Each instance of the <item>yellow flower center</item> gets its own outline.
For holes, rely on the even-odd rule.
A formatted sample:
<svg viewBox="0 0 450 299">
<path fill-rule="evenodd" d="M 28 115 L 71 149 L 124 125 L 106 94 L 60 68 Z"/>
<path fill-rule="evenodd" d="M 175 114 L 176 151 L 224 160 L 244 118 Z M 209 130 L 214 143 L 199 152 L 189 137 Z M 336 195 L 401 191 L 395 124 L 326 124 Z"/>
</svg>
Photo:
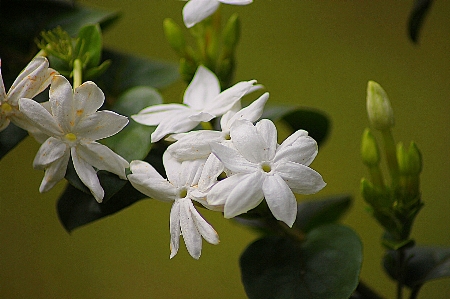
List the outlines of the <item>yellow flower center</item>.
<svg viewBox="0 0 450 299">
<path fill-rule="evenodd" d="M 72 133 L 68 133 L 64 136 L 65 138 L 65 139 L 71 142 L 75 141 L 77 138 L 78 137 L 74 134 Z"/>
<path fill-rule="evenodd" d="M 6 103 L 1 104 L 1 111 L 2 113 L 9 114 L 13 109 L 11 105 L 5 102 Z"/>
<path fill-rule="evenodd" d="M 271 170 L 271 165 L 268 163 L 265 163 L 261 164 L 261 167 L 264 172 L 269 173 Z"/>
<path fill-rule="evenodd" d="M 188 190 L 186 188 L 182 188 L 179 193 L 179 197 L 181 198 L 185 198 L 187 196 Z"/>
</svg>

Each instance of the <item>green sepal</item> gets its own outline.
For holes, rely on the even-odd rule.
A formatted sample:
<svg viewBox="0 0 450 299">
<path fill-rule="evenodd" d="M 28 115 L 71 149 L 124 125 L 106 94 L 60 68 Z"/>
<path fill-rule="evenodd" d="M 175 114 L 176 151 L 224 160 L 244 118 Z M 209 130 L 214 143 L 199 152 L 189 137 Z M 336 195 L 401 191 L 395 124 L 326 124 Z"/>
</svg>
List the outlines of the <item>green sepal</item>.
<svg viewBox="0 0 450 299">
<path fill-rule="evenodd" d="M 415 289 L 427 282 L 436 279 L 450 277 L 450 248 L 422 246 L 417 246 L 405 249 L 405 267 L 404 276 L 402 280 L 405 285 L 412 289 Z M 392 250 L 387 252 L 383 259 L 383 265 L 385 270 L 393 280 L 397 280 L 397 271 L 398 255 L 396 251 Z"/>
<path fill-rule="evenodd" d="M 276 236 L 271 236 L 260 239 L 251 244 L 243 253 L 240 259 L 240 264 L 242 279 L 246 293 L 250 299 L 283 299 L 287 298 L 296 299 L 340 299 L 349 298 L 358 284 L 362 258 L 362 247 L 360 239 L 354 231 L 347 227 L 335 224 L 330 224 L 316 227 L 308 233 L 304 242 L 286 237 Z"/>
</svg>

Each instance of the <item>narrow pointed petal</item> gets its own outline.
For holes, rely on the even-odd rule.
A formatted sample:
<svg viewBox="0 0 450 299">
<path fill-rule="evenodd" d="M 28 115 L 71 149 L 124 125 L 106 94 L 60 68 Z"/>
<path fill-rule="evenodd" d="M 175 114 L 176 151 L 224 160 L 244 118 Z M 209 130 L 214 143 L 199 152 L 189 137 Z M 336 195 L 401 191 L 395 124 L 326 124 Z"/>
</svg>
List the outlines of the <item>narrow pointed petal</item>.
<svg viewBox="0 0 450 299">
<path fill-rule="evenodd" d="M 220 91 L 220 85 L 219 81 L 214 73 L 205 67 L 200 65 L 197 70 L 191 82 L 187 88 L 184 94 L 183 103 L 194 109 L 199 111 L 204 110 L 204 108 L 211 104 L 211 101 L 214 101 L 215 97 L 219 95 Z M 215 0 L 204 1 L 204 2 L 214 3 Z M 192 5 L 191 1 L 184 6 Z M 206 3 L 201 4 L 205 6 Z"/>
<path fill-rule="evenodd" d="M 225 4 L 240 5 L 245 5 L 249 4 L 253 2 L 253 0 L 218 0 L 221 2 Z"/>
<path fill-rule="evenodd" d="M 230 132 L 230 136 L 233 144 L 238 152 L 246 159 L 251 162 L 255 163 L 259 163 L 263 161 L 269 161 L 269 154 L 268 152 L 269 148 L 263 137 L 259 133 L 257 129 L 250 121 L 246 120 L 236 120 L 231 128 Z"/>
<path fill-rule="evenodd" d="M 286 183 L 279 175 L 275 174 L 276 175 L 268 175 L 263 183 L 262 188 L 267 204 L 273 215 L 276 219 L 285 222 L 291 228 L 296 218 L 297 210 L 297 205 L 295 197 L 289 187 Z"/>
<path fill-rule="evenodd" d="M 247 174 L 237 174 L 220 181 L 211 188 L 207 195 L 207 204 L 214 206 L 224 206 L 227 200 L 229 194 L 235 186 L 243 180 Z"/>
<path fill-rule="evenodd" d="M 90 190 L 95 199 L 100 203 L 102 202 L 104 195 L 104 191 L 100 184 L 97 174 L 93 167 L 80 157 L 79 157 L 75 148 L 71 148 L 71 154 L 73 163 L 75 170 L 78 175 L 80 179 Z"/>
<path fill-rule="evenodd" d="M 253 87 L 257 80 L 252 80 L 248 81 L 239 82 L 233 86 L 225 90 L 218 95 L 214 100 L 209 102 L 208 106 L 204 107 L 203 111 L 209 113 L 213 115 L 218 116 L 222 115 L 231 109 L 232 109 L 235 104 Z"/>
<path fill-rule="evenodd" d="M 190 200 L 188 203 L 191 214 L 198 231 L 205 240 L 210 243 L 216 245 L 219 243 L 219 238 L 217 233 L 214 229 L 201 215 L 195 208 L 192 202 Z"/>
<path fill-rule="evenodd" d="M 76 108 L 75 103 L 73 97 L 73 92 L 72 87 L 68 80 L 63 76 L 58 75 L 54 76 L 51 84 L 49 93 L 50 97 L 49 101 L 51 106 L 51 112 L 56 121 L 62 129 L 63 131 L 67 132 L 71 131 L 76 122 Z"/>
<path fill-rule="evenodd" d="M 64 155 L 69 153 L 69 148 L 67 144 L 56 138 L 50 137 L 42 144 L 37 153 L 33 162 L 33 167 L 36 169 L 40 169 L 42 170 L 46 168 Z"/>
<path fill-rule="evenodd" d="M 193 258 L 197 259 L 201 256 L 202 242 L 201 236 L 195 224 L 189 205 L 191 199 L 183 198 L 179 199 L 180 207 L 180 219 L 181 233 L 183 237 L 186 247 L 189 253 Z"/>
<path fill-rule="evenodd" d="M 183 161 L 181 165 L 181 169 L 178 170 L 179 174 L 178 182 L 178 186 L 195 186 L 197 185 L 201 175 L 205 161 L 206 160 L 200 159 L 196 160 L 191 160 Z"/>
<path fill-rule="evenodd" d="M 3 80 L 1 69 L 1 58 L 0 61 L 0 106 L 6 99 L 6 92 Z"/>
<path fill-rule="evenodd" d="M 118 114 L 112 111 L 102 110 L 89 115 L 80 120 L 77 125 L 73 128 L 73 132 L 81 136 L 86 140 L 93 141 L 105 138 L 114 135 L 123 129 L 128 123 L 128 118 L 124 116 Z"/>
<path fill-rule="evenodd" d="M 193 114 L 189 116 L 189 119 L 193 121 L 202 122 L 207 122 L 214 118 L 216 116 L 206 112 L 199 112 L 194 114 Z"/>
<path fill-rule="evenodd" d="M 216 0 L 190 0 L 185 5 L 182 12 L 183 16 L 183 20 L 187 28 L 190 28 L 196 24 L 209 16 L 214 13 L 217 9 L 220 3 Z"/>
<path fill-rule="evenodd" d="M 210 154 L 205 163 L 202 172 L 201 176 L 198 183 L 198 189 L 203 192 L 207 192 L 217 181 L 219 175 L 223 172 L 224 168 L 223 164 L 214 154 Z"/>
<path fill-rule="evenodd" d="M 60 181 L 63 179 L 66 173 L 67 167 L 69 161 L 70 155 L 69 151 L 66 151 L 63 156 L 56 160 L 45 170 L 45 174 L 40 186 L 39 190 L 41 193 L 45 192 L 49 190 Z"/>
<path fill-rule="evenodd" d="M 211 151 L 210 142 L 219 142 L 223 139 L 221 132 L 208 130 L 203 130 L 201 131 L 193 131 L 186 134 L 180 139 L 176 142 L 170 145 L 167 149 L 175 158 L 181 161 L 186 160 L 192 160 L 196 159 L 205 158 L 210 155 Z"/>
<path fill-rule="evenodd" d="M 267 154 L 267 160 L 271 160 L 274 158 L 276 149 L 277 149 L 277 130 L 274 124 L 271 120 L 265 119 L 263 119 L 256 124 L 256 128 L 260 136 L 264 139 L 267 146 L 264 150 Z"/>
<path fill-rule="evenodd" d="M 196 127 L 200 123 L 197 121 L 193 121 L 189 119 L 190 114 L 191 116 L 191 111 L 181 111 L 175 115 L 171 115 L 160 123 L 156 129 L 151 135 L 151 142 L 153 143 L 158 141 L 163 138 L 167 135 L 173 133 L 182 133 L 187 132 Z"/>
<path fill-rule="evenodd" d="M 50 136 L 62 136 L 63 134 L 62 130 L 58 125 L 55 120 L 52 116 L 42 105 L 35 101 L 27 98 L 23 98 L 19 100 L 19 109 L 30 121 L 33 124 L 40 130 L 44 133 Z"/>
<path fill-rule="evenodd" d="M 323 180 L 321 175 L 317 172 L 310 168 L 304 165 L 298 163 L 292 162 L 284 162 L 276 165 L 275 171 L 283 178 L 294 193 L 303 194 L 312 194 L 316 193 L 322 189 L 327 185 Z"/>
<path fill-rule="evenodd" d="M 142 161 L 132 161 L 130 164 L 130 169 L 133 173 L 128 175 L 128 179 L 135 189 L 148 196 L 151 198 L 163 201 L 169 202 L 174 201 L 177 195 L 177 190 L 175 186 L 174 186 L 160 175 L 149 163 Z"/>
<path fill-rule="evenodd" d="M 290 136 L 278 147 L 274 160 L 275 163 L 287 162 L 288 161 L 294 162 L 308 166 L 312 163 L 318 152 L 317 144 L 315 140 L 309 136 L 307 132 L 303 130 L 299 130 Z"/>
<path fill-rule="evenodd" d="M 225 203 L 224 212 L 224 218 L 232 218 L 238 215 L 245 213 L 250 210 L 254 208 L 260 204 L 264 197 L 262 189 L 262 186 L 265 179 L 265 175 L 260 172 L 253 172 L 255 173 L 243 175 L 241 180 L 232 190 L 229 194 Z M 222 181 L 226 181 L 226 179 Z"/>
<path fill-rule="evenodd" d="M 218 143 L 211 143 L 210 145 L 212 152 L 224 164 L 225 168 L 229 169 L 234 173 L 249 173 L 257 171 L 260 169 L 259 164 L 253 163 L 249 161 L 241 155 L 241 153 L 234 149 L 223 145 Z"/>
<path fill-rule="evenodd" d="M 229 130 L 231 126 L 234 122 L 236 120 L 247 120 L 251 122 L 254 122 L 258 120 L 262 115 L 264 107 L 269 97 L 269 93 L 265 92 L 263 95 L 253 102 L 248 106 L 244 108 L 239 111 L 232 117 L 228 120 L 225 126 L 221 122 L 222 126 L 222 130 L 226 129 Z"/>
<path fill-rule="evenodd" d="M 170 233 L 171 237 L 170 242 L 170 250 L 171 252 L 170 257 L 171 259 L 176 255 L 179 249 L 179 242 L 181 230 L 180 223 L 180 205 L 178 201 L 175 201 L 172 206 L 170 213 Z"/>
<path fill-rule="evenodd" d="M 106 146 L 96 142 L 92 142 L 84 145 L 79 145 L 76 149 L 78 156 L 89 164 L 93 166 L 99 170 L 105 170 L 109 172 L 113 173 L 117 175 L 122 179 L 126 179 L 125 169 L 129 167 L 129 163 L 123 158 L 114 152 Z"/>
<path fill-rule="evenodd" d="M 188 115 L 192 114 L 192 112 L 186 113 L 184 112 L 189 111 L 193 111 L 189 107 L 179 104 L 158 104 L 160 105 L 155 105 L 147 107 L 142 110 L 137 114 L 131 116 L 132 119 L 141 124 L 149 126 L 156 126 L 165 120 L 181 113 Z"/>
</svg>

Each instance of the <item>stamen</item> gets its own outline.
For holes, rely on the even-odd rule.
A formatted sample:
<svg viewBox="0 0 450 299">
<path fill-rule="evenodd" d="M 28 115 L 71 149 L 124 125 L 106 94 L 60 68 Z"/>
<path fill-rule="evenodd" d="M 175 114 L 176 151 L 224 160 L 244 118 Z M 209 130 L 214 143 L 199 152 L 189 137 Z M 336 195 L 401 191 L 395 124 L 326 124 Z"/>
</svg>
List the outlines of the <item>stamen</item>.
<svg viewBox="0 0 450 299">
<path fill-rule="evenodd" d="M 78 137 L 74 134 L 72 133 L 68 133 L 64 136 L 65 138 L 65 139 L 71 142 L 75 141 L 77 138 Z"/>
</svg>

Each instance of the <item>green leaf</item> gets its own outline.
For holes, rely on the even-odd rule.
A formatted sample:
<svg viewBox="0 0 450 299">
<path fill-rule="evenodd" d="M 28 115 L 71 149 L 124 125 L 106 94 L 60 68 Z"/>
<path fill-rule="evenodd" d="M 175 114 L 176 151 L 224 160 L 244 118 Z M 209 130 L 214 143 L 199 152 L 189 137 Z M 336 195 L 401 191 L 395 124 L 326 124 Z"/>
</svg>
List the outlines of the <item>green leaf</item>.
<svg viewBox="0 0 450 299">
<path fill-rule="evenodd" d="M 108 50 L 104 50 L 102 57 L 106 60 L 111 59 L 112 63 L 107 72 L 100 76 L 97 81 L 98 85 L 107 93 L 116 97 L 132 87 L 139 86 L 148 86 L 160 89 L 176 81 L 179 77 L 177 65 L 165 62 L 155 61 L 145 58 L 130 55 Z"/>
<path fill-rule="evenodd" d="M 65 30 L 72 36 L 75 36 L 79 32 L 81 28 L 87 25 L 93 25 L 99 23 L 103 30 L 110 25 L 118 19 L 120 13 L 103 10 L 79 6 L 75 6 L 68 11 L 59 14 L 53 18 L 47 23 L 46 28 L 49 29 L 60 26 Z"/>
<path fill-rule="evenodd" d="M 428 281 L 441 278 L 450 277 L 450 248 L 437 247 L 415 246 L 416 247 L 409 248 L 405 250 L 406 270 L 405 269 L 406 274 L 404 280 L 405 285 L 412 289 L 417 288 Z M 383 264 L 386 272 L 395 280 L 397 280 L 396 267 L 398 260 L 398 256 L 396 251 L 390 250 L 386 254 L 383 260 Z"/>
<path fill-rule="evenodd" d="M 77 53 L 77 57 L 81 59 L 85 68 L 88 69 L 95 67 L 97 67 L 100 62 L 102 49 L 102 36 L 100 27 L 97 23 L 93 25 L 87 25 L 81 28 L 78 34 L 77 39 L 77 43 L 75 49 Z"/>
<path fill-rule="evenodd" d="M 117 134 L 103 140 L 101 142 L 109 147 L 128 161 L 139 159 L 140 160 L 145 158 L 149 152 L 152 146 L 150 138 L 151 133 L 156 129 L 154 127 L 145 126 L 137 123 L 133 120 L 131 118 L 129 124 L 121 131 Z M 120 97 L 113 107 L 113 110 L 123 115 L 130 116 L 137 113 L 146 107 L 162 103 L 162 97 L 154 88 L 143 86 L 139 86 L 130 89 Z"/>
<path fill-rule="evenodd" d="M 250 299 L 340 299 L 349 298 L 357 286 L 362 259 L 362 246 L 359 238 L 354 231 L 347 227 L 335 224 L 330 224 L 315 228 L 308 233 L 304 242 L 278 236 L 265 237 L 254 242 L 245 250 L 240 259 L 242 278 L 246 293 Z"/>
<path fill-rule="evenodd" d="M 414 5 L 409 17 L 408 24 L 408 31 L 410 39 L 415 43 L 418 43 L 418 38 L 419 32 L 423 24 L 425 17 L 429 11 L 430 8 L 433 1 L 431 0 L 415 0 Z"/>
<path fill-rule="evenodd" d="M 69 184 L 68 185 L 58 201 L 57 208 L 58 215 L 61 222 L 65 229 L 69 232 L 79 227 L 115 213 L 146 197 L 131 186 L 131 185 L 128 181 L 122 189 L 118 192 L 106 202 L 101 203 L 97 203 L 92 195 L 81 191 Z"/>
<path fill-rule="evenodd" d="M 318 144 L 320 144 L 324 142 L 330 130 L 330 122 L 327 116 L 323 112 L 310 108 L 301 108 L 290 106 L 271 106 L 266 108 L 262 118 L 267 118 L 273 121 L 282 121 L 285 123 L 295 131 L 302 129 L 308 131 L 309 135 L 315 139 Z"/>
<path fill-rule="evenodd" d="M 321 225 L 329 223 L 337 222 L 350 207 L 352 202 L 352 199 L 350 195 L 335 195 L 319 200 L 308 201 L 299 203 L 297 209 L 297 218 L 294 226 L 300 229 L 304 232 L 307 232 Z"/>
</svg>

